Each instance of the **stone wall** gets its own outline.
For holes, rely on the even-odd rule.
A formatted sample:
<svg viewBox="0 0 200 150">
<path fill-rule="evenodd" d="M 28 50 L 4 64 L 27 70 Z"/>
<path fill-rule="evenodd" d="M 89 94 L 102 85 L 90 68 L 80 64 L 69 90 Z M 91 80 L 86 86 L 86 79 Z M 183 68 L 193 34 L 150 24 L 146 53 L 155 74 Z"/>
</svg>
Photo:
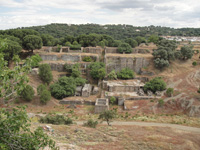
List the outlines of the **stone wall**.
<svg viewBox="0 0 200 150">
<path fill-rule="evenodd" d="M 81 60 L 81 56 L 79 55 L 72 55 L 66 54 L 61 56 L 61 60 L 65 61 L 74 62 L 80 62 Z"/>
<path fill-rule="evenodd" d="M 112 56 L 105 56 L 105 61 L 106 65 L 107 73 L 112 72 L 110 71 L 115 70 L 117 72 L 121 71 L 124 68 L 129 68 L 133 70 L 137 73 L 140 73 L 141 69 L 148 66 L 149 64 L 149 60 L 147 58 L 141 57 L 128 57 Z"/>
<path fill-rule="evenodd" d="M 95 109 L 95 113 L 100 113 L 106 110 L 109 110 L 109 103 L 108 99 L 104 98 L 98 98 L 97 100 L 96 98 Z"/>
<path fill-rule="evenodd" d="M 83 47 L 83 52 L 88 53 L 102 54 L 103 50 L 101 47 L 85 47 L 84 49 Z"/>
<path fill-rule="evenodd" d="M 41 54 L 40 57 L 41 57 L 43 61 L 57 61 L 58 60 L 58 56 L 57 55 L 47 54 Z"/>
<path fill-rule="evenodd" d="M 89 101 L 81 100 L 74 100 L 76 101 L 72 100 L 66 100 L 64 99 L 59 102 L 61 104 L 65 104 L 78 105 L 95 105 L 95 103 L 96 102 L 92 101 L 87 100 Z"/>
<path fill-rule="evenodd" d="M 143 54 L 150 53 L 150 50 L 146 49 L 138 48 L 133 48 L 133 49 L 132 53 L 135 54 L 135 53 L 139 53 Z M 114 53 L 119 53 L 117 51 L 117 47 L 106 47 L 105 50 L 105 54 Z"/>
</svg>

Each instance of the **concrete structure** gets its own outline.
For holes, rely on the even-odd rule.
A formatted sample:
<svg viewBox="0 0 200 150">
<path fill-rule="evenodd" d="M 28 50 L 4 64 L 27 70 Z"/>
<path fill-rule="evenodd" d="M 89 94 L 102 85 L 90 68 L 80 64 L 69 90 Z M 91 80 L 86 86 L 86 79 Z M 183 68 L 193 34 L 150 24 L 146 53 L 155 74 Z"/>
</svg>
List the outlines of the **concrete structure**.
<svg viewBox="0 0 200 150">
<path fill-rule="evenodd" d="M 108 99 L 104 98 L 98 98 L 97 100 L 96 98 L 95 109 L 95 113 L 100 113 L 104 111 L 109 110 L 109 103 Z"/>
<path fill-rule="evenodd" d="M 82 96 L 85 97 L 89 97 L 91 93 L 92 89 L 92 86 L 89 84 L 85 84 L 82 90 Z"/>
<path fill-rule="evenodd" d="M 78 86 L 76 87 L 75 96 L 81 96 L 82 92 L 82 88 L 84 88 L 82 86 Z"/>
</svg>

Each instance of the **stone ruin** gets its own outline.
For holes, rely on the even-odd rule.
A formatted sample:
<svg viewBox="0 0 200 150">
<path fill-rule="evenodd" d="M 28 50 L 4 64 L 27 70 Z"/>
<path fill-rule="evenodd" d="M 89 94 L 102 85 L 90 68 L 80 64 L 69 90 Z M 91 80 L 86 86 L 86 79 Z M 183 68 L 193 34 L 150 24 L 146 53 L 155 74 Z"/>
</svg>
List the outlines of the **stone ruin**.
<svg viewBox="0 0 200 150">
<path fill-rule="evenodd" d="M 99 88 L 95 86 L 93 86 L 90 84 L 86 84 L 83 86 L 78 86 L 76 87 L 75 96 L 89 97 L 89 96 L 98 94 L 99 92 Z"/>
<path fill-rule="evenodd" d="M 109 110 L 109 103 L 108 99 L 104 98 L 98 98 L 97 100 L 96 98 L 95 109 L 95 113 L 100 113 L 104 111 Z"/>
</svg>

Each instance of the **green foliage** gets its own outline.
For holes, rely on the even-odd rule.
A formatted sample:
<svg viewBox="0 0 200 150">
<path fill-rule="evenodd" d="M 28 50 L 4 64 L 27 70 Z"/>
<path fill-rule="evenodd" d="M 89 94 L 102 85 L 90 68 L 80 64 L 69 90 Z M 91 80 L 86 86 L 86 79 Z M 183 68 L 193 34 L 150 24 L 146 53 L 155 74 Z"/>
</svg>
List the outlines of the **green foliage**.
<svg viewBox="0 0 200 150">
<path fill-rule="evenodd" d="M 35 49 L 40 49 L 42 46 L 42 41 L 41 37 L 40 37 L 36 35 L 28 35 L 24 37 L 23 42 L 23 48 L 26 50 L 32 50 L 33 51 Z"/>
<path fill-rule="evenodd" d="M 196 91 L 199 93 L 200 93 L 200 88 Z"/>
<path fill-rule="evenodd" d="M 89 65 L 90 70 L 90 74 L 93 79 L 103 79 L 105 76 L 106 75 L 105 64 L 101 62 L 94 62 Z"/>
<path fill-rule="evenodd" d="M 39 66 L 39 62 L 43 61 L 42 60 L 42 58 L 37 54 L 32 56 L 31 57 L 31 61 L 32 59 L 31 66 L 32 67 L 38 67 Z"/>
<path fill-rule="evenodd" d="M 51 97 L 51 93 L 47 90 L 43 90 L 41 93 L 40 97 L 40 101 L 42 104 L 46 104 L 49 100 L 50 102 Z"/>
<path fill-rule="evenodd" d="M 197 66 L 197 62 L 195 60 L 192 64 L 193 66 Z"/>
<path fill-rule="evenodd" d="M 117 75 L 115 71 L 116 70 L 112 70 L 107 76 L 109 80 L 117 80 Z"/>
<path fill-rule="evenodd" d="M 92 62 L 93 61 L 91 57 L 89 56 L 85 56 L 83 59 L 84 62 Z"/>
<path fill-rule="evenodd" d="M 164 68 L 169 66 L 169 61 L 161 58 L 160 60 L 160 58 L 156 58 L 154 61 L 154 64 L 156 68 L 158 68 L 162 70 Z"/>
<path fill-rule="evenodd" d="M 112 105 L 116 103 L 116 99 L 113 95 L 111 98 L 110 96 L 110 102 Z"/>
<path fill-rule="evenodd" d="M 133 72 L 134 71 L 128 68 L 124 68 L 119 72 L 117 73 L 117 77 L 121 79 L 133 79 L 135 77 L 135 73 Z"/>
<path fill-rule="evenodd" d="M 146 43 L 146 39 L 144 37 L 138 36 L 134 39 L 137 41 L 138 45 L 140 45 L 142 43 Z"/>
<path fill-rule="evenodd" d="M 174 89 L 172 88 L 168 88 L 166 92 L 167 96 L 170 97 L 173 95 Z"/>
<path fill-rule="evenodd" d="M 74 78 L 76 86 L 83 86 L 86 82 L 87 80 L 81 77 L 76 77 L 78 78 Z"/>
<path fill-rule="evenodd" d="M 43 34 L 41 35 L 42 41 L 44 46 L 54 46 L 55 45 L 55 41 L 54 37 L 48 34 Z"/>
<path fill-rule="evenodd" d="M 149 44 L 150 42 L 154 42 L 152 43 L 157 44 L 159 40 L 159 36 L 155 35 L 151 35 L 148 39 Z"/>
<path fill-rule="evenodd" d="M 64 77 L 66 76 L 59 78 L 57 82 L 56 83 L 51 85 L 50 88 L 52 96 L 53 96 L 58 99 L 61 99 L 68 96 L 73 96 L 75 94 L 76 84 L 75 79 L 72 77 Z"/>
<path fill-rule="evenodd" d="M 96 128 L 97 124 L 98 126 L 98 121 L 94 121 L 93 119 L 89 119 L 85 124 L 84 122 L 84 126 L 91 127 L 92 128 Z"/>
<path fill-rule="evenodd" d="M 191 59 L 193 55 L 193 51 L 191 46 L 185 46 L 180 48 L 182 49 L 180 50 L 182 57 L 183 60 Z"/>
<path fill-rule="evenodd" d="M 80 68 L 80 64 L 76 63 L 78 64 L 72 64 L 74 65 L 69 64 L 65 64 L 64 67 L 64 68 L 67 72 L 71 74 L 71 76 L 76 78 L 79 77 L 80 77 L 81 73 Z"/>
<path fill-rule="evenodd" d="M 148 82 L 145 83 L 144 87 L 144 91 L 147 92 L 149 90 L 155 93 L 157 91 L 162 91 L 166 89 L 166 84 L 160 77 L 156 77 L 154 78 Z"/>
<path fill-rule="evenodd" d="M 129 44 L 132 48 L 135 48 L 137 45 L 138 47 L 138 45 L 137 41 L 131 38 L 129 38 L 124 41 Z"/>
<path fill-rule="evenodd" d="M 117 50 L 119 53 L 132 53 L 132 49 L 130 45 L 127 43 L 124 43 L 120 44 Z"/>
<path fill-rule="evenodd" d="M 40 84 L 37 88 L 37 94 L 40 95 L 41 95 L 41 93 L 45 90 L 47 90 L 47 86 L 43 84 Z"/>
<path fill-rule="evenodd" d="M 21 97 L 25 100 L 27 101 L 31 101 L 32 100 L 34 95 L 34 91 L 32 87 L 33 86 L 27 85 L 23 90 L 21 93 Z"/>
<path fill-rule="evenodd" d="M 51 68 L 49 64 L 41 64 L 39 67 L 39 75 L 41 79 L 43 82 L 48 84 L 48 86 L 53 79 L 53 76 L 51 70 Z"/>
<path fill-rule="evenodd" d="M 44 123 L 46 123 L 58 125 L 62 124 L 67 125 L 73 124 L 73 122 L 71 118 L 66 117 L 63 115 L 55 115 L 50 114 L 46 115 L 46 116 L 41 118 L 39 121 L 39 122 Z"/>
<path fill-rule="evenodd" d="M 43 149 L 48 146 L 50 150 L 51 149 L 54 150 L 58 150 L 58 147 L 55 146 L 55 142 L 49 138 L 49 136 L 43 132 L 42 128 L 38 128 L 35 130 L 30 130 L 30 125 L 31 127 L 30 121 L 26 112 L 25 107 L 19 107 L 16 109 L 11 110 L 13 111 L 8 111 L 4 109 L 1 109 L 0 112 L 0 149 L 7 150 L 16 150 L 18 149 L 23 150 L 21 149 L 27 150 L 31 149 L 32 150 L 36 150 Z"/>
<path fill-rule="evenodd" d="M 116 112 L 113 110 L 107 110 L 105 111 L 100 114 L 98 119 L 100 119 L 107 122 L 108 125 L 110 125 L 111 120 L 115 118 L 116 116 Z"/>
<path fill-rule="evenodd" d="M 163 107 L 164 103 L 164 101 L 165 100 L 161 99 L 158 101 L 158 105 L 161 107 Z"/>
<path fill-rule="evenodd" d="M 104 41 L 100 41 L 97 45 L 102 47 L 103 49 L 105 46 L 105 42 Z"/>
<path fill-rule="evenodd" d="M 4 56 L 5 59 L 9 61 L 10 60 L 12 60 L 14 55 L 17 55 L 21 52 L 22 48 L 18 42 L 9 40 L 6 42 L 8 43 L 6 48 L 3 50 Z"/>
</svg>

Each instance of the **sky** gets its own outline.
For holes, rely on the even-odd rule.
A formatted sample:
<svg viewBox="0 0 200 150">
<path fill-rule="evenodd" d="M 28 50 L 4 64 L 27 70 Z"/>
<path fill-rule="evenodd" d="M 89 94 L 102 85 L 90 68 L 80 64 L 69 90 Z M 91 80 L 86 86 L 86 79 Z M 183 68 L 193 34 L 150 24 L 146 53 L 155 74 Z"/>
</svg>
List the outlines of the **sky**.
<svg viewBox="0 0 200 150">
<path fill-rule="evenodd" d="M 12 28 L 33 26 L 50 24 L 51 23 L 83 24 L 89 23 L 102 24 L 127 24 L 135 26 L 147 26 L 151 25 L 158 26 L 164 26 L 178 28 L 185 27 L 189 27 L 200 28 L 200 0 L 0 0 L 0 29 L 8 29 Z"/>
</svg>

